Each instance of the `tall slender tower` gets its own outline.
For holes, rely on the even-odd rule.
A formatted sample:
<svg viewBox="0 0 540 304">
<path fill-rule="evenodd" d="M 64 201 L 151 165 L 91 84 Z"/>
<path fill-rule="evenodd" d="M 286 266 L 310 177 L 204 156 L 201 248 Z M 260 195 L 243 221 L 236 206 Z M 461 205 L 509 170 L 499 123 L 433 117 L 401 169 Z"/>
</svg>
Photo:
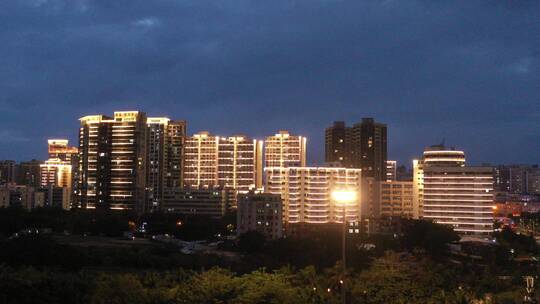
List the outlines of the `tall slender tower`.
<svg viewBox="0 0 540 304">
<path fill-rule="evenodd" d="M 362 202 L 361 206 L 363 217 L 370 218 L 379 218 L 381 209 L 380 205 L 379 188 L 381 182 L 387 180 L 386 172 L 387 164 L 387 128 L 386 124 L 378 123 L 372 118 L 362 118 L 361 122 L 355 124 L 351 127 L 347 127 L 344 122 L 334 122 L 333 126 L 326 129 L 325 134 L 325 141 L 326 161 L 340 164 L 341 166 L 349 168 L 357 168 L 362 170 L 362 192 L 361 190 Z"/>
<path fill-rule="evenodd" d="M 260 178 L 262 169 L 262 163 L 260 162 L 261 146 L 261 142 L 257 140 L 253 140 L 244 135 L 238 135 L 229 137 L 220 137 L 219 141 L 218 158 L 218 184 L 228 188 L 232 188 L 241 192 L 246 192 L 253 189 L 262 187 L 262 179 Z"/>
<path fill-rule="evenodd" d="M 183 183 L 186 187 L 191 188 L 213 187 L 218 185 L 218 157 L 219 137 L 211 135 L 207 132 L 203 131 L 186 138 L 185 146 L 184 175 Z"/>
<path fill-rule="evenodd" d="M 80 174 L 78 194 L 80 207 L 89 208 L 131 209 L 140 212 L 144 212 L 145 205 L 146 169 L 146 136 L 147 130 L 145 113 L 136 111 L 126 111 L 124 112 L 114 112 L 113 118 L 102 115 L 95 115 L 82 117 L 79 138 L 79 170 Z"/>
<path fill-rule="evenodd" d="M 378 123 L 372 118 L 362 118 L 361 122 L 353 125 L 351 132 L 352 132 L 351 144 L 353 153 L 353 167 L 362 169 L 362 173 L 363 177 L 372 177 L 377 181 L 385 180 L 386 179 L 387 143 L 387 128 L 386 124 Z"/>
<path fill-rule="evenodd" d="M 172 120 L 162 117 L 149 117 L 147 120 L 147 167 L 146 171 L 147 197 L 147 203 L 143 211 L 148 211 L 161 208 L 163 201 L 164 190 L 172 188 L 182 188 L 182 175 L 184 155 L 184 144 L 186 133 L 186 122 L 181 120 Z"/>
<path fill-rule="evenodd" d="M 353 166 L 351 144 L 351 139 L 352 131 L 350 127 L 347 127 L 343 121 L 337 121 L 330 127 L 326 128 L 325 133 L 325 161 L 328 163 L 336 163 L 343 167 L 352 168 Z"/>
<path fill-rule="evenodd" d="M 43 180 L 45 174 L 43 172 L 44 169 L 50 173 L 51 169 L 59 168 L 61 172 L 68 172 L 66 168 L 68 166 L 70 167 L 69 172 L 71 183 L 65 186 L 68 190 L 69 196 L 69 202 L 72 204 L 77 201 L 79 170 L 79 156 L 77 147 L 69 146 L 69 141 L 66 139 L 48 139 L 48 154 L 49 160 L 45 162 L 45 164 L 41 166 L 42 186 L 44 185 Z"/>
</svg>

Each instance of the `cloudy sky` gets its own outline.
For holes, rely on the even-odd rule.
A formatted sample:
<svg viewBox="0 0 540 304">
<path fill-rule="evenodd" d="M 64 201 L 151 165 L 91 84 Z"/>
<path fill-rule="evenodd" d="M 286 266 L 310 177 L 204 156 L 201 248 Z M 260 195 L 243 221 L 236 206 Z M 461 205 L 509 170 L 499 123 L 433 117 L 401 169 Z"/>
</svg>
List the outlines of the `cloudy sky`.
<svg viewBox="0 0 540 304">
<path fill-rule="evenodd" d="M 324 160 L 323 131 L 335 120 L 346 120 L 349 124 L 370 116 L 389 125 L 389 157 L 407 163 L 428 145 L 442 142 L 464 149 L 472 163 L 540 163 L 540 1 L 408 1 L 310 0 L 301 1 L 109 0 L 1 0 L 0 8 L 0 159 L 46 158 L 46 138 L 66 137 L 76 143 L 79 117 L 89 114 L 111 114 L 115 110 L 142 110 L 153 116 L 163 115 L 188 121 L 188 133 L 206 130 L 221 135 L 243 133 L 261 138 L 283 128 L 308 137 L 310 163 L 320 163 Z"/>
</svg>

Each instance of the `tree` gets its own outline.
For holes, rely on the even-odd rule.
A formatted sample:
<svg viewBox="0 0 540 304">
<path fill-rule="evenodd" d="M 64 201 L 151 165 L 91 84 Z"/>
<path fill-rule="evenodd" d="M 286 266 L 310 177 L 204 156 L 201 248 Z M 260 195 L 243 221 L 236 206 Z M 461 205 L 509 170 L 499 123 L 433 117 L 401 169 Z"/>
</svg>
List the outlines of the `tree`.
<svg viewBox="0 0 540 304">
<path fill-rule="evenodd" d="M 440 277 L 436 273 L 428 271 L 423 267 L 422 262 L 418 261 L 407 255 L 387 252 L 384 257 L 375 260 L 372 266 L 367 270 L 362 272 L 353 279 L 352 296 L 356 303 L 386 303 L 390 304 L 413 303 L 426 303 L 426 300 L 431 298 L 433 294 L 441 293 L 443 284 Z"/>
<path fill-rule="evenodd" d="M 234 302 L 238 304 L 290 304 L 307 303 L 306 292 L 301 290 L 306 287 L 296 287 L 291 284 L 290 276 L 282 272 L 268 273 L 263 270 L 259 270 L 242 276 L 239 282 L 239 288 L 240 292 Z"/>
<path fill-rule="evenodd" d="M 402 244 L 407 250 L 412 251 L 417 248 L 424 249 L 426 252 L 434 257 L 438 257 L 444 255 L 448 252 L 448 244 L 452 242 L 459 241 L 460 237 L 451 227 L 434 223 L 429 221 L 421 220 L 410 220 L 404 223 L 404 229 L 402 239 Z"/>
<path fill-rule="evenodd" d="M 176 303 L 181 304 L 201 303 L 210 304 L 218 304 L 231 303 L 237 296 L 239 292 L 238 279 L 234 277 L 232 273 L 226 270 L 216 268 L 205 272 L 193 275 L 190 279 L 183 284 L 177 285 L 174 298 Z"/>
<path fill-rule="evenodd" d="M 96 284 L 96 286 L 90 301 L 91 304 L 136 304 L 151 303 L 150 299 L 145 289 L 138 278 L 132 274 L 123 274 L 119 275 L 101 275 Z"/>
</svg>

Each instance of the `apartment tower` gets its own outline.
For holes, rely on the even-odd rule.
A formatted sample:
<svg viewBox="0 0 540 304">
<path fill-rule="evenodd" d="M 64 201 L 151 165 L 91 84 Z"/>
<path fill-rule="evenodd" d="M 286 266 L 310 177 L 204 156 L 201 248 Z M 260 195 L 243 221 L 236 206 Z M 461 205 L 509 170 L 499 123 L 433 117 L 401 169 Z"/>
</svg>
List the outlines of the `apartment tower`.
<svg viewBox="0 0 540 304">
<path fill-rule="evenodd" d="M 282 199 L 284 208 L 283 215 L 284 222 L 291 223 L 306 223 L 313 224 L 338 223 L 343 221 L 343 206 L 332 200 L 331 195 L 332 191 L 336 189 L 345 189 L 354 190 L 360 193 L 361 181 L 361 170 L 357 169 L 324 167 L 291 167 L 287 168 L 279 167 L 271 167 L 265 168 L 266 178 L 266 185 L 265 189 L 268 193 L 280 195 Z M 357 221 L 361 218 L 360 200 L 346 207 L 346 221 Z"/>
<path fill-rule="evenodd" d="M 424 169 L 424 207 L 423 218 L 434 221 L 434 222 L 451 226 L 456 232 L 464 234 L 491 234 L 493 230 L 493 167 L 442 167 L 432 166 Z"/>
<path fill-rule="evenodd" d="M 325 129 L 325 159 L 326 163 L 331 163 L 338 164 L 342 167 L 353 168 L 353 163 L 352 145 L 351 138 L 352 132 L 351 128 L 346 126 L 345 122 L 341 121 L 335 121 L 332 126 Z"/>
<path fill-rule="evenodd" d="M 173 120 L 163 117 L 149 117 L 147 120 L 147 147 L 146 174 L 147 202 L 145 208 L 146 211 L 157 210 L 162 208 L 165 189 L 177 189 L 182 188 L 183 184 L 182 180 L 183 176 L 184 145 L 186 134 L 186 122 L 182 120 Z"/>
<path fill-rule="evenodd" d="M 434 221 L 434 222 L 451 226 L 456 232 L 464 234 L 490 234 L 493 229 L 493 167 L 475 167 L 465 166 L 465 155 L 463 151 L 458 151 L 452 148 L 448 149 L 442 145 L 428 147 L 424 152 L 422 160 L 413 162 L 414 176 L 413 182 L 414 194 L 415 216 Z"/>
<path fill-rule="evenodd" d="M 184 186 L 188 188 L 221 188 L 228 189 L 234 192 L 230 197 L 230 207 L 234 207 L 236 203 L 236 192 L 244 193 L 252 189 L 258 188 L 262 187 L 262 142 L 243 135 L 239 135 L 227 137 L 214 136 L 206 132 L 200 132 L 186 139 L 185 152 L 184 179 Z"/>
<path fill-rule="evenodd" d="M 280 131 L 272 136 L 268 136 L 265 140 L 264 144 L 265 154 L 265 168 L 278 167 L 284 168 L 293 167 L 306 167 L 306 144 L 307 140 L 306 137 L 300 136 L 292 135 L 287 131 Z"/>
<path fill-rule="evenodd" d="M 136 210 L 138 212 L 145 212 L 146 163 L 147 159 L 146 146 L 147 122 L 145 113 L 136 111 L 126 111 L 122 112 L 114 112 L 113 117 L 98 115 L 87 116 L 80 118 L 81 125 L 79 133 L 79 170 L 80 174 L 78 194 L 80 207 L 91 209 L 95 208 L 124 209 Z"/>
</svg>

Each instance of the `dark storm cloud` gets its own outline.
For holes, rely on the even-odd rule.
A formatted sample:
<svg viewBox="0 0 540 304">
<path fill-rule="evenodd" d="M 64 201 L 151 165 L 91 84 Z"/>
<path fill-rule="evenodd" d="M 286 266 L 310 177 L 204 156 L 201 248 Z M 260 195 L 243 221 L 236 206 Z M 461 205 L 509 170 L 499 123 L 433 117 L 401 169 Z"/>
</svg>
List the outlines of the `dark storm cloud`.
<svg viewBox="0 0 540 304">
<path fill-rule="evenodd" d="M 427 145 L 446 139 L 447 143 L 464 148 L 474 162 L 538 162 L 540 147 L 540 4 L 536 1 L 503 2 L 467 1 L 197 1 L 165 0 L 161 1 L 5 0 L 0 2 L 0 158 L 44 157 L 46 137 L 66 136 L 75 141 L 79 116 L 96 113 L 110 114 L 113 110 L 140 109 L 152 114 L 188 119 L 190 133 L 206 129 L 218 134 L 246 133 L 260 137 L 284 128 L 309 136 L 310 160 L 320 162 L 323 158 L 323 129 L 334 120 L 357 121 L 368 115 L 389 124 L 391 157 L 407 162 Z"/>
</svg>

